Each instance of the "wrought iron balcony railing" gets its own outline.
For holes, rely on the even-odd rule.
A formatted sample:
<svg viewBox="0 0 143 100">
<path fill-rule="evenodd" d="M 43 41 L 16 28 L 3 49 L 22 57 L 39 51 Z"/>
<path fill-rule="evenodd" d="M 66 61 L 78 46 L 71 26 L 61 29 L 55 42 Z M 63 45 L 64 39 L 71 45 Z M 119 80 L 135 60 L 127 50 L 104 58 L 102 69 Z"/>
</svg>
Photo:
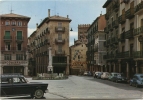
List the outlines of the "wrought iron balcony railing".
<svg viewBox="0 0 143 100">
<path fill-rule="evenodd" d="M 134 8 L 132 8 L 128 9 L 125 13 L 126 19 L 130 19 L 134 17 L 134 12 L 135 14 Z"/>
<path fill-rule="evenodd" d="M 141 10 L 143 10 L 143 1 L 140 1 L 142 2 L 138 4 L 135 8 L 135 12 L 137 12 Z"/>
<path fill-rule="evenodd" d="M 128 39 L 133 38 L 133 29 L 131 29 L 125 32 L 125 39 Z"/>
<path fill-rule="evenodd" d="M 134 28 L 133 35 L 136 36 L 134 35 L 139 35 L 143 33 L 143 26 L 140 27 L 135 29 Z"/>
</svg>

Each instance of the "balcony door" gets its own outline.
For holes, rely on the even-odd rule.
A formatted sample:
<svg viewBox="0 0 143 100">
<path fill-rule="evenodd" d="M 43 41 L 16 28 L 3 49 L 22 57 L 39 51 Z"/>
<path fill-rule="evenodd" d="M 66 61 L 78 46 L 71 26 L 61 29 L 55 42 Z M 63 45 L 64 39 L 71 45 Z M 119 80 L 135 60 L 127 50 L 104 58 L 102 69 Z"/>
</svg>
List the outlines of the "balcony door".
<svg viewBox="0 0 143 100">
<path fill-rule="evenodd" d="M 10 31 L 5 31 L 5 34 L 4 39 L 10 39 Z"/>
<path fill-rule="evenodd" d="M 17 31 L 17 40 L 22 40 L 22 31 Z"/>
</svg>

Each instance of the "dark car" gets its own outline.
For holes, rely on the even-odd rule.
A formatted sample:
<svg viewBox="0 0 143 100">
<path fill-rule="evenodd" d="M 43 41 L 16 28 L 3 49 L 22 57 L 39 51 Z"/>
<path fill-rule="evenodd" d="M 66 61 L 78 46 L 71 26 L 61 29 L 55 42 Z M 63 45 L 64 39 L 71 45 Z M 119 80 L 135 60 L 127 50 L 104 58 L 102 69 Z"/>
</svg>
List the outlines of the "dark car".
<svg viewBox="0 0 143 100">
<path fill-rule="evenodd" d="M 97 75 L 97 78 L 100 79 L 102 74 L 103 74 L 103 72 L 99 72 Z"/>
<path fill-rule="evenodd" d="M 96 72 L 95 72 L 93 76 L 95 77 L 93 78 L 97 78 L 98 73 L 101 73 L 98 71 Z"/>
<path fill-rule="evenodd" d="M 48 92 L 48 88 L 47 90 L 48 85 L 47 83 L 35 82 L 28 82 L 26 78 L 22 75 L 18 74 L 13 75 L 9 74 L 4 74 L 6 75 L 1 75 L 1 96 L 3 97 L 7 96 L 5 97 L 10 96 L 19 96 L 30 95 L 32 99 L 33 98 L 43 98 L 44 94 L 44 93 Z"/>
<path fill-rule="evenodd" d="M 134 78 L 130 80 L 130 85 L 133 86 L 140 87 L 138 86 L 143 86 L 143 74 L 136 74 L 132 77 Z"/>
<path fill-rule="evenodd" d="M 117 82 L 127 82 L 127 79 L 123 73 L 111 73 L 109 77 L 109 80 Z"/>
</svg>

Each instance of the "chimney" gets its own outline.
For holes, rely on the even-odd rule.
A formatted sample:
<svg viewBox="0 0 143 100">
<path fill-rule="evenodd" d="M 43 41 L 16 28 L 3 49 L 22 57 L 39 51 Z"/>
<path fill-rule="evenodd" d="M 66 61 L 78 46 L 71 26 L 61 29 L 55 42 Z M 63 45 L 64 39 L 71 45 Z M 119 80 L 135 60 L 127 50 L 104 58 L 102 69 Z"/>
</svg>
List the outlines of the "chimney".
<svg viewBox="0 0 143 100">
<path fill-rule="evenodd" d="M 69 16 L 70 15 L 67 15 L 67 19 Z"/>
<path fill-rule="evenodd" d="M 48 9 L 48 17 L 50 17 L 50 9 Z"/>
<path fill-rule="evenodd" d="M 38 28 L 38 23 L 36 23 L 36 28 Z"/>
</svg>

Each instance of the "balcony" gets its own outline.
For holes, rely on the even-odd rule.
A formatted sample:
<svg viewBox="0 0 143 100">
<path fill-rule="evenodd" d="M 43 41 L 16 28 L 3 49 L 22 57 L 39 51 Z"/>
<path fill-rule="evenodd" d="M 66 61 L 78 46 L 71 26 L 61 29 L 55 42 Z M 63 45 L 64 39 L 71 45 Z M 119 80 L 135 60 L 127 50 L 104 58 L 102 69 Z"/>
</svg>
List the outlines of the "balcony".
<svg viewBox="0 0 143 100">
<path fill-rule="evenodd" d="M 134 36 L 139 35 L 141 35 L 143 32 L 143 26 L 140 27 L 135 29 L 134 28 L 133 34 Z"/>
<path fill-rule="evenodd" d="M 109 24 L 108 27 L 108 28 L 111 32 L 113 29 L 112 24 Z"/>
<path fill-rule="evenodd" d="M 129 58 L 130 56 L 129 51 L 122 52 L 124 53 L 124 58 Z"/>
<path fill-rule="evenodd" d="M 125 23 L 126 19 L 125 18 L 125 14 L 122 14 L 122 15 L 118 17 L 118 20 L 120 24 L 121 24 Z"/>
<path fill-rule="evenodd" d="M 105 19 L 108 20 L 109 18 L 109 13 L 106 13 L 105 15 Z"/>
<path fill-rule="evenodd" d="M 142 14 L 143 12 L 143 1 L 140 1 L 142 2 L 138 4 L 135 8 L 135 13 L 138 14 Z"/>
<path fill-rule="evenodd" d="M 6 52 L 10 52 L 21 51 L 25 51 L 28 50 L 24 47 L 23 47 L 19 49 L 16 47 L 10 47 L 9 49 L 6 47 L 1 47 L 1 51 L 4 52 L 5 51 Z"/>
<path fill-rule="evenodd" d="M 104 30 L 105 33 L 109 33 L 108 27 L 105 27 Z"/>
<path fill-rule="evenodd" d="M 65 32 L 65 27 L 55 27 L 55 31 L 58 32 Z"/>
<path fill-rule="evenodd" d="M 112 27 L 115 28 L 117 28 L 119 24 L 118 20 L 114 20 L 112 23 Z"/>
<path fill-rule="evenodd" d="M 125 39 L 128 39 L 133 38 L 133 29 L 130 30 L 126 32 L 125 33 Z"/>
<path fill-rule="evenodd" d="M 12 41 L 12 36 L 4 36 L 3 40 L 4 38 L 4 41 Z"/>
<path fill-rule="evenodd" d="M 116 54 L 116 58 L 123 58 L 124 57 L 123 52 L 120 52 Z"/>
<path fill-rule="evenodd" d="M 55 43 L 58 44 L 59 43 L 60 44 L 64 44 L 65 43 L 65 39 L 55 39 Z"/>
<path fill-rule="evenodd" d="M 16 42 L 23 42 L 24 41 L 24 37 L 20 36 L 16 36 L 15 39 L 16 37 Z"/>
<path fill-rule="evenodd" d="M 134 17 L 134 12 L 135 14 L 134 8 L 132 8 L 128 9 L 125 13 L 126 19 L 130 19 Z"/>
<path fill-rule="evenodd" d="M 57 51 L 56 49 L 55 54 L 58 55 L 65 55 L 65 51 L 61 50 L 63 51 Z"/>
<path fill-rule="evenodd" d="M 120 33 L 120 40 L 121 42 L 125 42 L 125 33 L 124 31 L 121 35 Z"/>
<path fill-rule="evenodd" d="M 119 40 L 118 42 L 118 37 L 115 37 L 111 38 L 111 43 L 116 44 L 118 44 Z"/>
<path fill-rule="evenodd" d="M 117 1 L 113 6 L 114 11 L 117 12 L 119 9 L 119 3 Z"/>
<path fill-rule="evenodd" d="M 104 46 L 107 47 L 109 46 L 105 40 L 104 42 Z"/>
<path fill-rule="evenodd" d="M 43 43 L 45 44 L 43 45 L 50 44 L 48 39 L 45 39 Z"/>
<path fill-rule="evenodd" d="M 134 58 L 143 58 L 143 51 L 134 51 L 133 56 L 134 54 Z"/>
</svg>

